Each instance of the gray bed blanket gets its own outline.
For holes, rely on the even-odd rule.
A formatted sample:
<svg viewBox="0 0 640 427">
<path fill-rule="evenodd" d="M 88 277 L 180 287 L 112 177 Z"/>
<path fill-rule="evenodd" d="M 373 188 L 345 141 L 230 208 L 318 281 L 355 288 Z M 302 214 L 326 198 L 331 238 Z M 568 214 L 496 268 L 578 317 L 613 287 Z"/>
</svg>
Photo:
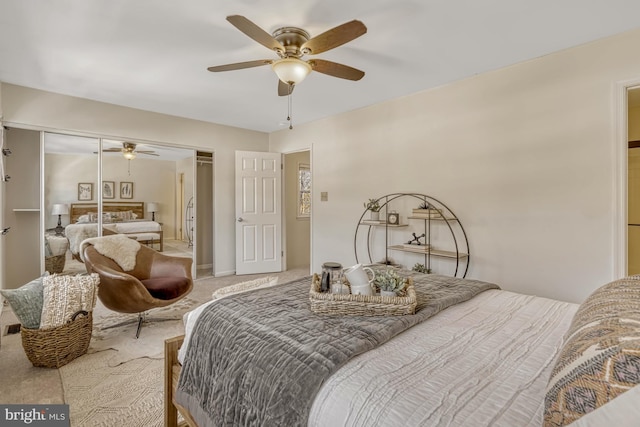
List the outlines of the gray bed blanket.
<svg viewBox="0 0 640 427">
<path fill-rule="evenodd" d="M 353 357 L 381 345 L 396 335 L 434 315 L 447 307 L 469 299 L 486 289 L 498 289 L 497 285 L 478 281 L 441 276 L 409 273 L 413 276 L 419 305 L 415 315 L 374 317 L 318 315 L 309 310 L 310 277 L 273 287 L 227 297 L 205 309 L 196 323 L 185 359 L 175 397 L 177 402 L 189 410 L 199 426 L 305 426 L 316 394 L 325 380 Z"/>
</svg>

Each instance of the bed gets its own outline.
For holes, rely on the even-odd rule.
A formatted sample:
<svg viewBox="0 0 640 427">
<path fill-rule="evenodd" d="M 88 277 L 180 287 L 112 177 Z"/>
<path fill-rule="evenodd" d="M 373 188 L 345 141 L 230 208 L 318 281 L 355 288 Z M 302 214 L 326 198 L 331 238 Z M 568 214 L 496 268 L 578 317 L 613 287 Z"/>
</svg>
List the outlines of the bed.
<svg viewBox="0 0 640 427">
<path fill-rule="evenodd" d="M 144 244 L 150 245 L 159 244 L 159 252 L 163 252 L 163 233 L 161 225 L 157 222 L 144 219 L 144 202 L 105 202 L 102 207 L 103 212 L 102 225 L 104 235 L 113 234 L 124 234 Z M 84 239 L 98 236 L 98 220 L 97 216 L 98 208 L 98 203 L 75 203 L 70 205 L 70 224 L 65 227 L 65 234 L 69 241 L 69 247 L 74 258 L 80 260 L 79 251 L 80 244 Z"/>
<path fill-rule="evenodd" d="M 419 301 L 417 314 L 396 319 L 369 318 L 368 329 L 359 324 L 347 342 L 341 339 L 342 330 L 352 328 L 357 318 L 315 315 L 307 309 L 310 278 L 230 296 L 210 302 L 185 315 L 185 335 L 165 342 L 165 426 L 176 425 L 178 411 L 189 425 L 230 425 L 387 426 L 563 426 L 577 420 L 575 425 L 601 425 L 615 420 L 615 425 L 637 425 L 640 369 L 640 279 L 635 276 L 606 284 L 580 305 L 500 290 L 497 286 L 471 280 L 403 272 L 413 276 Z M 278 311 L 287 317 L 298 310 L 305 320 L 298 320 L 292 329 L 304 328 L 303 322 L 310 321 L 314 329 L 294 336 L 282 331 Z M 342 357 L 354 340 L 378 341 L 367 350 Z M 452 298 L 446 292 L 467 286 L 472 293 Z M 319 382 L 307 381 L 308 375 L 327 370 Z M 275 340 L 281 342 L 274 359 L 267 349 Z M 375 333 L 376 323 L 384 333 L 382 339 Z M 398 322 L 409 324 L 390 333 Z M 411 319 L 427 311 L 417 322 Z"/>
</svg>

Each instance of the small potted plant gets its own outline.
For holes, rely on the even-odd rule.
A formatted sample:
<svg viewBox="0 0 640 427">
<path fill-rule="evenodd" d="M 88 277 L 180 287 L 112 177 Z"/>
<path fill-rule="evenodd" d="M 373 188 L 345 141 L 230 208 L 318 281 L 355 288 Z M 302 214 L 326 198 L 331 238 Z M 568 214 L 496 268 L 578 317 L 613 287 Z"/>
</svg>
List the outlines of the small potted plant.
<svg viewBox="0 0 640 427">
<path fill-rule="evenodd" d="M 432 205 L 425 201 L 422 201 L 417 208 L 412 209 L 413 216 L 419 218 L 437 218 L 441 216 L 441 210 L 436 208 Z"/>
<path fill-rule="evenodd" d="M 421 263 L 417 263 L 413 266 L 412 270 L 421 273 L 429 274 L 431 273 L 431 269 L 427 268 L 422 264 Z"/>
<path fill-rule="evenodd" d="M 369 201 L 364 203 L 364 207 L 368 210 L 370 211 L 370 219 L 373 220 L 379 220 L 379 212 L 381 208 L 381 207 L 377 199 L 370 198 Z"/>
<path fill-rule="evenodd" d="M 406 287 L 407 283 L 407 279 L 397 274 L 395 270 L 391 269 L 387 269 L 387 270 L 376 274 L 374 281 L 375 285 L 380 289 L 380 296 L 395 296 Z"/>
</svg>

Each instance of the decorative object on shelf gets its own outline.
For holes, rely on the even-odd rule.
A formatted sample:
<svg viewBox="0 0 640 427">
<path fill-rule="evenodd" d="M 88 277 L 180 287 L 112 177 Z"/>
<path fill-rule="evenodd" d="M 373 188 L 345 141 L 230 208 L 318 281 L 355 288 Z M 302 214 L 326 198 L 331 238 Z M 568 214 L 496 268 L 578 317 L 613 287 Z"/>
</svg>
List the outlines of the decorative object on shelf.
<svg viewBox="0 0 640 427">
<path fill-rule="evenodd" d="M 120 198 L 123 199 L 133 199 L 133 182 L 120 182 Z"/>
<path fill-rule="evenodd" d="M 421 238 L 425 238 L 426 236 L 426 234 L 424 233 L 419 236 L 418 237 L 414 231 L 412 234 L 413 238 L 407 242 L 407 244 L 412 245 L 422 246 L 425 244 L 420 241 Z"/>
<path fill-rule="evenodd" d="M 364 203 L 364 207 L 369 211 L 370 211 L 370 220 L 377 221 L 379 220 L 379 212 L 381 208 L 378 199 L 376 199 L 370 198 L 368 202 Z"/>
<path fill-rule="evenodd" d="M 427 274 L 431 274 L 431 269 L 427 268 L 424 264 L 418 263 L 417 263 L 413 266 L 412 270 L 417 272 Z"/>
<path fill-rule="evenodd" d="M 91 183 L 78 183 L 78 200 L 81 201 L 89 201 L 93 200 L 93 184 Z"/>
<path fill-rule="evenodd" d="M 102 190 L 103 199 L 114 199 L 115 197 L 115 182 L 113 181 L 103 181 L 103 192 Z"/>
<path fill-rule="evenodd" d="M 57 227 L 55 228 L 55 232 L 56 236 L 62 236 L 63 234 L 64 228 L 61 223 L 61 215 L 69 215 L 69 204 L 53 204 L 51 215 L 57 215 L 58 217 Z"/>
<path fill-rule="evenodd" d="M 147 212 L 151 213 L 152 215 L 152 221 L 155 221 L 155 213 L 159 211 L 159 207 L 157 203 L 153 202 L 149 202 L 148 204 L 147 202 L 146 208 Z"/>
<path fill-rule="evenodd" d="M 407 283 L 407 279 L 401 276 L 393 269 L 389 269 L 379 272 L 375 275 L 374 283 L 380 290 L 382 296 L 394 296 L 400 292 L 406 287 Z"/>
<path fill-rule="evenodd" d="M 391 225 L 399 225 L 400 223 L 400 219 L 399 214 L 395 211 L 391 211 L 391 212 L 387 214 L 387 223 Z"/>
</svg>

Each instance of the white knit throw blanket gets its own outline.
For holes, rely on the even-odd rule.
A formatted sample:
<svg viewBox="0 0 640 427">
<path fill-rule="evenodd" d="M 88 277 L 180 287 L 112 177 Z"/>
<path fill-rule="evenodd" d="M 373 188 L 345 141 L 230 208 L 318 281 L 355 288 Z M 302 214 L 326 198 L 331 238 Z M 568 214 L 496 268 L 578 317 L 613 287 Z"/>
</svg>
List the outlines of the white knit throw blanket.
<svg viewBox="0 0 640 427">
<path fill-rule="evenodd" d="M 133 270 L 136 264 L 136 257 L 141 245 L 140 243 L 121 234 L 85 239 L 80 245 L 80 255 L 84 262 L 83 254 L 85 246 L 89 245 L 93 245 L 97 252 L 112 259 L 125 271 L 129 271 Z"/>
</svg>

